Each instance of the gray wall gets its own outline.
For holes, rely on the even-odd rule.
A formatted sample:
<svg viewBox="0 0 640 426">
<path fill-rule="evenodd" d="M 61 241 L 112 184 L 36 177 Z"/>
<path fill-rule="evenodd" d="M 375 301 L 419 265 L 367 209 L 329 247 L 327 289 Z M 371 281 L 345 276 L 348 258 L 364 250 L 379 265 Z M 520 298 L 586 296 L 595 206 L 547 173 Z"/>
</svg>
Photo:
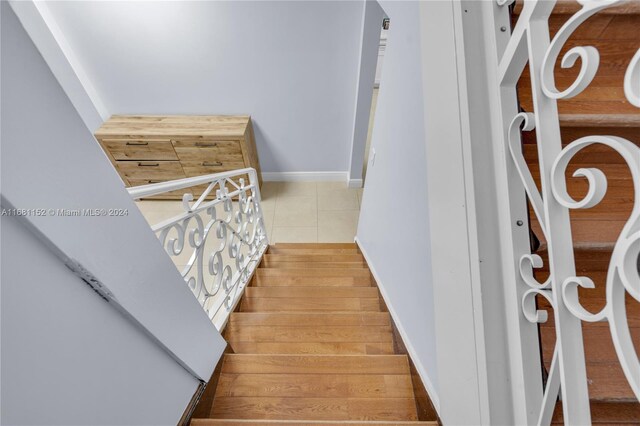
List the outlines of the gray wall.
<svg viewBox="0 0 640 426">
<path fill-rule="evenodd" d="M 180 114 L 252 114 L 261 164 L 264 172 L 332 171 L 345 173 L 348 169 L 352 140 L 363 1 L 341 1 L 173 2 L 50 2 L 47 6 L 109 113 Z"/>
<path fill-rule="evenodd" d="M 29 221 L 43 231 L 56 246 L 81 263 L 112 291 L 115 299 L 170 351 L 171 355 L 95 293 L 13 218 L 2 217 L 1 358 L 2 424 L 176 424 L 199 383 L 194 374 L 208 379 L 225 344 L 202 310 L 123 187 L 119 179 L 6 2 L 2 2 L 1 45 L 2 134 L 1 159 L 2 195 L 19 208 L 121 208 L 130 210 L 126 217 L 29 217 Z"/>
<path fill-rule="evenodd" d="M 430 259 L 431 255 L 427 185 L 424 115 L 421 67 L 419 3 L 383 1 L 381 5 L 391 21 L 372 137 L 371 149 L 376 151 L 375 163 L 370 163 L 367 172 L 357 236 L 374 270 L 398 325 L 405 335 L 414 352 L 414 361 L 428 383 L 432 396 L 437 392 L 438 384 L 435 341 L 433 290 Z"/>
<path fill-rule="evenodd" d="M 371 109 L 372 98 L 376 74 L 382 26 L 382 21 L 385 16 L 384 12 L 376 0 L 365 1 L 365 10 L 362 25 L 362 36 L 360 54 L 360 62 L 357 89 L 356 107 L 354 124 L 352 152 L 350 162 L 349 179 L 359 181 L 363 179 L 363 166 Z"/>
</svg>

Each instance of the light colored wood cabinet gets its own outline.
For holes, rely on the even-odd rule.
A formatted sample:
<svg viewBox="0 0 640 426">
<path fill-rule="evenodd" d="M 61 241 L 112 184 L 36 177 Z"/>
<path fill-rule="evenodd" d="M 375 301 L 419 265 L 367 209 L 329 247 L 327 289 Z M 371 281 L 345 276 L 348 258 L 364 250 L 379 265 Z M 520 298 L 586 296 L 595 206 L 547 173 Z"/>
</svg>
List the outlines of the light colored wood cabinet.
<svg viewBox="0 0 640 426">
<path fill-rule="evenodd" d="M 262 182 L 260 168 L 250 116 L 148 116 L 114 115 L 101 126 L 95 133 L 96 138 L 127 186 L 135 186 L 249 167 L 256 168 L 260 185 Z M 182 197 L 180 193 L 170 193 L 157 198 L 173 199 Z M 194 188 L 194 196 L 199 196 L 206 186 Z"/>
</svg>

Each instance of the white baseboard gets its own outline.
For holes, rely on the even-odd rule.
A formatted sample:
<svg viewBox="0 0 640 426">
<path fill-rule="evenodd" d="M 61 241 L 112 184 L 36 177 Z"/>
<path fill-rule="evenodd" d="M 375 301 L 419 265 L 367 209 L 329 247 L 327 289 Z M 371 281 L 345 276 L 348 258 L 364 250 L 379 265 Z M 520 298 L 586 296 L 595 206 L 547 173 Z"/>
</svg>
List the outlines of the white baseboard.
<svg viewBox="0 0 640 426">
<path fill-rule="evenodd" d="M 275 181 L 296 182 L 306 182 L 329 181 L 340 181 L 345 182 L 348 178 L 348 172 L 332 172 L 327 171 L 323 172 L 263 172 L 262 175 L 263 181 L 271 182 Z"/>
<path fill-rule="evenodd" d="M 416 352 L 404 329 L 402 323 L 398 322 L 398 317 L 393 306 L 390 302 L 383 283 L 376 271 L 374 265 L 370 262 L 372 261 L 356 236 L 354 239 L 366 261 L 373 277 L 376 282 L 382 296 L 392 318 L 407 350 L 409 356 L 414 364 L 434 407 L 439 415 L 440 411 L 440 402 L 435 388 L 424 367 L 419 360 Z"/>
<path fill-rule="evenodd" d="M 348 179 L 347 184 L 349 188 L 362 188 L 363 186 L 363 180 L 361 179 Z"/>
</svg>

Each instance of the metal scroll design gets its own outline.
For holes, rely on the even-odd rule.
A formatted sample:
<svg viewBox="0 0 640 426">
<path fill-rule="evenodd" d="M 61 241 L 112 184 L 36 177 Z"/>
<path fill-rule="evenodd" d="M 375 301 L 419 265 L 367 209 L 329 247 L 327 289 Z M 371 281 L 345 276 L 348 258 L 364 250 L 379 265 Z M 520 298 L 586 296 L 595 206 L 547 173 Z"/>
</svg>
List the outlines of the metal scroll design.
<svg viewBox="0 0 640 426">
<path fill-rule="evenodd" d="M 223 324 L 228 313 L 233 307 L 253 273 L 268 245 L 267 236 L 260 204 L 253 185 L 245 186 L 244 179 L 239 179 L 239 184 L 229 177 L 211 182 L 203 195 L 192 205 L 193 197 L 189 192 L 183 196 L 183 213 L 171 219 L 164 221 L 153 227 L 167 253 L 173 257 L 182 256 L 186 261 L 181 270 L 181 275 L 203 308 L 218 328 Z M 213 200 L 206 201 L 206 196 L 213 192 L 217 193 Z M 229 192 L 228 186 L 236 189 Z"/>
<path fill-rule="evenodd" d="M 522 312 L 527 321 L 534 323 L 547 322 L 547 311 L 537 309 L 532 300 L 537 296 L 544 297 L 556 312 L 560 307 L 574 317 L 585 322 L 607 321 L 618 359 L 636 398 L 640 401 L 640 362 L 631 337 L 626 310 L 625 299 L 627 294 L 640 303 L 640 147 L 621 137 L 596 135 L 584 137 L 571 142 L 563 148 L 557 129 L 560 125 L 554 100 L 571 98 L 581 93 L 589 86 L 598 70 L 600 56 L 598 50 L 590 45 L 570 48 L 563 57 L 561 63 L 562 68 L 572 68 L 580 58 L 579 73 L 573 82 L 564 90 L 557 90 L 554 80 L 554 66 L 569 37 L 588 18 L 603 9 L 616 4 L 620 0 L 581 0 L 582 8 L 566 21 L 549 43 L 548 26 L 542 32 L 528 35 L 527 44 L 537 43 L 536 34 L 546 46 L 544 57 L 534 55 L 535 50 L 528 46 L 534 99 L 536 108 L 553 108 L 543 113 L 519 113 L 512 119 L 508 131 L 508 147 L 513 164 L 517 170 L 530 202 L 547 241 L 557 240 L 550 232 L 564 232 L 565 241 L 571 241 L 571 229 L 559 229 L 558 223 L 551 227 L 551 212 L 567 211 L 574 209 L 588 209 L 600 204 L 607 191 L 607 177 L 601 170 L 596 168 L 578 168 L 572 177 L 587 179 L 588 193 L 577 201 L 567 193 L 565 173 L 571 161 L 579 152 L 594 144 L 606 146 L 616 151 L 624 160 L 632 175 L 634 196 L 632 211 L 615 244 L 606 276 L 606 305 L 599 312 L 593 313 L 586 310 L 580 302 L 578 288 L 591 289 L 596 287 L 590 277 L 576 275 L 574 264 L 568 269 L 574 272 L 560 280 L 552 273 L 543 284 L 534 278 L 532 270 L 544 266 L 541 257 L 535 254 L 520 254 L 519 274 L 526 286 L 521 302 Z M 576 383 L 564 383 L 565 375 L 560 373 L 562 342 L 557 340 L 538 423 L 548 425 L 559 390 Z M 542 119 L 547 129 L 556 126 L 551 132 L 538 132 L 538 148 L 540 159 L 546 154 L 546 168 L 540 163 L 541 192 L 536 185 L 521 151 L 520 131 L 531 131 Z M 640 108 L 640 48 L 631 59 L 624 78 L 624 93 L 630 104 Z M 533 0 L 524 2 L 531 14 L 522 14 L 512 34 L 521 34 L 531 30 L 529 21 L 535 18 L 539 22 L 541 13 L 547 19 L 551 10 Z M 550 245 L 549 258 L 551 271 L 561 262 L 573 262 L 572 255 L 568 260 L 561 255 L 553 255 Z M 562 325 L 560 315 L 555 315 L 556 330 Z M 588 404 L 586 417 L 578 415 L 573 419 L 589 419 Z M 499 6 L 511 3 L 505 0 L 496 0 Z M 516 61 L 514 53 L 512 57 L 501 58 L 504 61 Z M 583 405 L 572 410 L 585 410 Z M 549 117 L 555 119 L 555 123 L 550 123 Z M 518 25 L 525 30 L 519 32 Z M 536 94 L 535 85 L 540 89 Z"/>
</svg>

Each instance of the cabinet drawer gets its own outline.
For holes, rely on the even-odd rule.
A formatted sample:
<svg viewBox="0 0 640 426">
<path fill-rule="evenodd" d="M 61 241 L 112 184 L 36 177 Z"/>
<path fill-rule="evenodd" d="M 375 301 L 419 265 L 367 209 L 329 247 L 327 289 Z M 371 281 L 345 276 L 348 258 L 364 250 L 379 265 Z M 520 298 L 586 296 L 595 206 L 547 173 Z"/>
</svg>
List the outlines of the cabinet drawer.
<svg viewBox="0 0 640 426">
<path fill-rule="evenodd" d="M 159 160 L 163 161 L 170 160 L 178 160 L 170 139 L 158 140 L 129 140 L 103 139 L 101 142 L 107 151 L 109 151 L 115 160 Z"/>
<path fill-rule="evenodd" d="M 194 140 L 173 140 L 173 146 L 178 157 L 182 161 L 225 161 L 244 162 L 241 147 L 239 141 Z"/>
<path fill-rule="evenodd" d="M 185 193 L 192 193 L 195 199 L 203 193 L 209 185 L 199 185 L 197 186 L 174 191 L 167 192 L 162 194 L 150 197 L 144 199 L 176 199 L 181 200 Z M 143 179 L 129 179 L 129 185 L 132 187 L 163 182 L 163 180 L 149 179 L 141 180 Z M 214 194 L 206 198 L 210 199 L 216 196 Z"/>
<path fill-rule="evenodd" d="M 205 160 L 204 162 L 202 159 L 198 161 L 182 161 L 183 170 L 187 177 L 193 177 L 202 175 L 222 172 L 232 170 L 244 168 L 245 166 L 244 161 L 219 161 L 214 159 L 213 161 Z"/>
<path fill-rule="evenodd" d="M 180 162 L 176 161 L 116 161 L 116 166 L 121 175 L 128 180 L 160 180 L 164 181 L 184 178 L 185 176 Z"/>
</svg>

